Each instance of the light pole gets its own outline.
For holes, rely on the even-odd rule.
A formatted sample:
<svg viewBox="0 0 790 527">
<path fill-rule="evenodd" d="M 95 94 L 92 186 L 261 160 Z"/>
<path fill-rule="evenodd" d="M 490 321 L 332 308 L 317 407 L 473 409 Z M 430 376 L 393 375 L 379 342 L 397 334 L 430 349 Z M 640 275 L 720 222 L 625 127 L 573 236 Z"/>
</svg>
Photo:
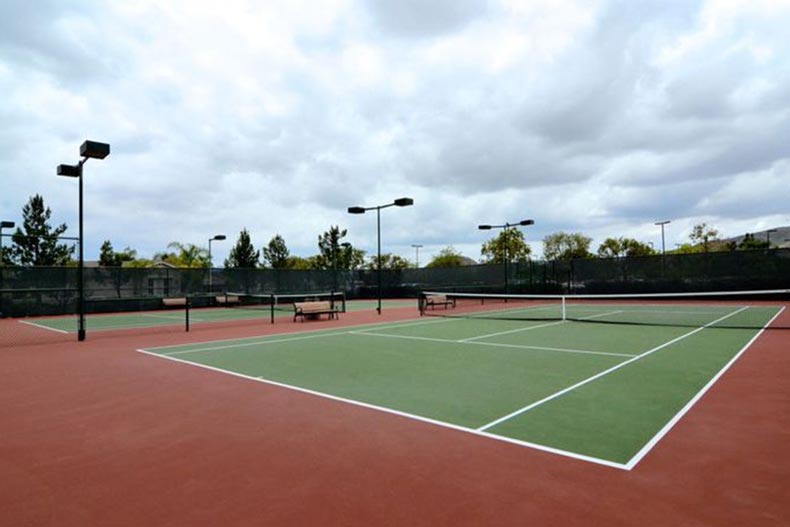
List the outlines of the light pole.
<svg viewBox="0 0 790 527">
<path fill-rule="evenodd" d="M 509 256 L 508 252 L 509 240 L 508 230 L 510 227 L 534 225 L 534 220 L 528 219 L 515 223 L 507 223 L 500 225 L 493 225 L 485 224 L 477 226 L 479 230 L 489 230 L 497 228 L 501 228 L 505 234 L 504 239 L 504 272 L 505 270 L 504 285 L 505 293 L 508 293 L 508 283 L 509 279 L 508 274 Z"/>
<path fill-rule="evenodd" d="M 332 264 L 333 268 L 333 292 L 337 292 L 338 288 L 338 284 L 337 275 L 338 271 L 337 260 L 338 244 L 333 244 Z M 351 246 L 350 242 L 344 242 L 339 245 L 346 251 L 350 250 Z"/>
<path fill-rule="evenodd" d="M 363 214 L 367 211 L 372 210 L 377 210 L 377 276 L 378 286 L 377 291 L 378 302 L 377 311 L 380 316 L 381 312 L 382 291 L 381 270 L 381 242 L 380 213 L 381 209 L 393 206 L 404 207 L 413 205 L 414 201 L 412 198 L 405 197 L 394 200 L 394 202 L 389 204 L 370 207 L 363 207 L 357 206 L 348 208 L 348 213 L 353 214 Z"/>
<path fill-rule="evenodd" d="M 4 267 L 5 263 L 4 255 L 2 245 L 2 229 L 6 228 L 11 229 L 15 227 L 15 223 L 10 221 L 0 221 L 0 267 Z M 2 269 L 0 269 L 0 317 L 2 317 L 3 310 L 2 305 L 2 299 L 3 294 L 2 291 L 4 278 L 4 274 Z"/>
<path fill-rule="evenodd" d="M 423 245 L 419 244 L 412 244 L 411 247 L 415 248 L 416 255 L 415 266 L 415 267 L 419 269 L 419 249 L 423 247 Z"/>
<path fill-rule="evenodd" d="M 212 245 L 211 245 L 213 241 L 219 241 L 226 240 L 226 235 L 218 234 L 208 240 L 209 248 L 209 276 L 208 283 L 209 293 L 213 293 L 212 282 L 212 270 L 213 266 L 212 259 Z"/>
<path fill-rule="evenodd" d="M 769 250 L 771 245 L 770 241 L 770 237 L 771 233 L 775 233 L 779 231 L 776 229 L 770 229 L 766 231 L 766 235 L 767 247 Z"/>
<path fill-rule="evenodd" d="M 11 221 L 0 221 L 0 266 L 3 266 L 5 262 L 3 257 L 2 244 L 2 236 L 3 238 L 2 231 L 4 229 L 12 229 L 15 227 L 15 223 Z"/>
<path fill-rule="evenodd" d="M 77 165 L 66 165 L 62 164 L 57 166 L 57 175 L 67 177 L 75 177 L 79 179 L 79 257 L 78 280 L 78 341 L 84 341 L 86 336 L 85 319 L 84 290 L 84 240 L 83 217 L 83 166 L 89 158 L 100 159 L 105 159 L 110 153 L 110 145 L 108 144 L 87 140 L 80 147 L 80 154 L 82 158 Z"/>
<path fill-rule="evenodd" d="M 671 220 L 665 220 L 663 221 L 659 221 L 654 224 L 657 225 L 661 227 L 662 251 L 662 255 L 666 254 L 665 253 L 665 225 L 671 223 Z"/>
</svg>

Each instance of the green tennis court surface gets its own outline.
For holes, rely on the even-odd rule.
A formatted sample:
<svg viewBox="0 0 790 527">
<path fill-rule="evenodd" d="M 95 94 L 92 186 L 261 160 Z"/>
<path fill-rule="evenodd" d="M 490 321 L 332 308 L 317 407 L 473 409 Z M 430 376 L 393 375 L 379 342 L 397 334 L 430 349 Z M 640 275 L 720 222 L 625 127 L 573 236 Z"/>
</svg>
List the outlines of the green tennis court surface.
<svg viewBox="0 0 790 527">
<path fill-rule="evenodd" d="M 155 311 L 86 315 L 87 330 L 112 330 L 130 328 L 141 328 L 185 324 L 185 311 L 181 309 Z M 241 320 L 250 320 L 259 319 L 263 322 L 268 322 L 272 312 L 267 307 L 258 308 L 234 307 L 226 308 L 194 308 L 190 310 L 190 323 L 194 324 Z M 77 316 L 67 316 L 65 317 L 46 317 L 27 319 L 22 322 L 53 330 L 72 333 L 77 331 Z M 378 302 L 365 300 L 346 301 L 346 311 L 374 310 Z M 416 310 L 416 300 L 383 300 L 383 308 L 395 308 L 412 307 Z M 275 311 L 275 317 L 293 317 L 293 310 Z"/>
<path fill-rule="evenodd" d="M 761 331 L 781 310 L 780 306 L 707 306 L 691 317 L 694 325 L 594 323 L 595 317 L 610 319 L 617 316 L 610 306 L 587 306 L 577 321 L 519 320 L 476 317 L 426 318 L 414 321 L 145 350 L 141 351 L 394 412 L 483 435 L 543 449 L 620 468 L 632 468 Z"/>
</svg>

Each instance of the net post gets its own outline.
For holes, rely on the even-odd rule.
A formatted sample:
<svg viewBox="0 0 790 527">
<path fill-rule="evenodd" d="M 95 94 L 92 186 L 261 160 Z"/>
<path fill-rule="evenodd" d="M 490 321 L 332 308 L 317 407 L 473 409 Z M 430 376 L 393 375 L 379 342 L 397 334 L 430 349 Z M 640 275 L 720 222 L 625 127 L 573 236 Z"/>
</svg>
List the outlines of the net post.
<svg viewBox="0 0 790 527">
<path fill-rule="evenodd" d="M 190 331 L 190 301 L 189 297 L 186 298 L 185 307 L 185 331 L 188 332 Z"/>
<path fill-rule="evenodd" d="M 271 324 L 275 324 L 275 297 L 274 293 L 270 293 L 270 318 Z"/>
<path fill-rule="evenodd" d="M 418 296 L 418 309 L 420 316 L 425 316 L 425 306 L 426 296 L 425 294 L 421 292 Z"/>
<path fill-rule="evenodd" d="M 562 320 L 565 321 L 567 320 L 566 303 L 566 297 L 564 294 L 561 298 L 562 308 Z"/>
</svg>

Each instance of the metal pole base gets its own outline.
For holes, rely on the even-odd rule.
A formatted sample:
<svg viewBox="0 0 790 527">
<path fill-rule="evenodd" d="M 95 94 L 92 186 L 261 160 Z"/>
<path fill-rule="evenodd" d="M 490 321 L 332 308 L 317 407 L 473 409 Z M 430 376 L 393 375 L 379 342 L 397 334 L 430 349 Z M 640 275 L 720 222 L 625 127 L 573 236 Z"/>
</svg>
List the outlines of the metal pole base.
<svg viewBox="0 0 790 527">
<path fill-rule="evenodd" d="M 78 341 L 84 341 L 86 337 L 86 331 L 83 329 L 79 329 L 78 332 Z"/>
</svg>

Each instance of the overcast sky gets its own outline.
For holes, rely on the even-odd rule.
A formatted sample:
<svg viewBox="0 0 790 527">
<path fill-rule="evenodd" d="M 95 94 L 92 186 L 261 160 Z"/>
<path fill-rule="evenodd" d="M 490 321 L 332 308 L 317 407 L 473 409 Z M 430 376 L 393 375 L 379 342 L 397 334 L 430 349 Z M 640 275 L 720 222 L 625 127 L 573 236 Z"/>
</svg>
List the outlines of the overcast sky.
<svg viewBox="0 0 790 527">
<path fill-rule="evenodd" d="M 0 14 L 0 219 L 21 222 L 21 208 L 32 194 L 42 193 L 56 223 L 67 222 L 70 235 L 77 235 L 77 180 L 55 177 L 55 166 L 78 161 L 80 144 L 87 138 L 112 144 L 112 155 L 103 161 L 90 160 L 85 167 L 86 259 L 96 259 L 102 240 L 109 239 L 118 250 L 128 245 L 147 258 L 173 241 L 204 245 L 213 234 L 227 234 L 228 241 L 213 244 L 215 263 L 220 264 L 243 227 L 248 229 L 257 248 L 281 233 L 293 255 L 308 256 L 317 252 L 317 236 L 334 224 L 348 229 L 347 241 L 372 253 L 376 248 L 376 214 L 348 216 L 346 207 L 381 205 L 406 195 L 415 199 L 414 207 L 382 210 L 383 250 L 414 259 L 412 244 L 422 244 L 421 265 L 448 244 L 477 260 L 489 232 L 477 231 L 477 224 L 536 220 L 524 234 L 539 255 L 544 235 L 561 230 L 593 236 L 593 251 L 606 236 L 630 236 L 660 246 L 660 231 L 653 222 L 668 219 L 667 246 L 686 241 L 693 224 L 705 221 L 727 236 L 790 224 L 790 0 L 635 1 L 509 0 L 68 1 L 64 0 L 2 0 Z"/>
</svg>

